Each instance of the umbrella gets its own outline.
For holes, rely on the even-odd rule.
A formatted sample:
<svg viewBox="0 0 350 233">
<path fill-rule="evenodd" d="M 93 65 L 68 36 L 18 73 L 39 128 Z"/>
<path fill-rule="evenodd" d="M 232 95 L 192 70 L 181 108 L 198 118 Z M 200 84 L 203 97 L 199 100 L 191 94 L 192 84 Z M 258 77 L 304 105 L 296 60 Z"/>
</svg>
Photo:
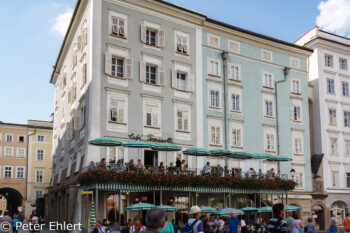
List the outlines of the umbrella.
<svg viewBox="0 0 350 233">
<path fill-rule="evenodd" d="M 240 169 L 240 160 L 249 159 L 250 159 L 254 156 L 250 153 L 241 151 L 239 152 L 233 152 L 227 157 L 234 159 L 238 159 L 238 165 Z"/>
<path fill-rule="evenodd" d="M 261 160 L 270 158 L 274 157 L 273 155 L 265 153 L 257 153 L 259 154 L 254 154 L 252 159 L 255 159 L 260 160 L 259 163 L 259 169 L 261 169 Z"/>
<path fill-rule="evenodd" d="M 233 152 L 228 150 L 222 149 L 215 149 L 208 151 L 210 152 L 210 156 L 217 157 L 217 158 L 221 157 L 225 157 L 226 162 L 227 161 L 227 157 L 231 155 L 232 153 Z M 218 162 L 219 164 L 219 160 L 218 158 Z M 226 163 L 227 165 L 227 162 Z"/>
<path fill-rule="evenodd" d="M 258 212 L 272 212 L 272 207 L 270 206 L 264 206 L 266 207 L 262 207 L 258 209 Z"/>
<path fill-rule="evenodd" d="M 160 206 L 156 206 L 155 208 L 159 208 L 165 211 L 178 211 L 178 209 L 172 206 L 164 205 L 158 205 Z"/>
<path fill-rule="evenodd" d="M 198 164 L 197 157 L 198 156 L 206 156 L 210 155 L 210 152 L 207 150 L 203 148 L 193 147 L 191 148 L 189 148 L 183 151 L 183 154 L 191 155 L 192 156 L 196 156 L 196 168 Z"/>
<path fill-rule="evenodd" d="M 252 207 L 243 207 L 245 208 L 240 208 L 241 211 L 246 212 L 258 212 L 258 208 Z"/>
<path fill-rule="evenodd" d="M 216 209 L 208 206 L 201 206 L 200 208 L 202 213 L 214 212 L 217 211 Z"/>
<path fill-rule="evenodd" d="M 135 204 L 129 206 L 125 208 L 125 211 L 138 210 L 147 210 L 151 209 L 156 208 L 156 206 L 152 204 L 146 203 L 140 203 L 142 202 Z"/>
<path fill-rule="evenodd" d="M 229 216 L 231 213 L 232 212 L 236 213 L 234 214 L 236 215 L 240 215 L 244 214 L 244 212 L 238 209 L 230 208 L 223 208 L 225 209 L 221 209 L 212 214 L 213 215 L 225 216 Z"/>
<path fill-rule="evenodd" d="M 170 151 L 178 151 L 182 150 L 182 147 L 169 143 L 162 143 L 164 144 L 159 144 L 151 148 L 158 151 L 166 151 L 166 166 L 167 164 L 167 152 Z"/>
<path fill-rule="evenodd" d="M 302 209 L 300 207 L 292 205 L 285 205 L 284 207 L 285 211 L 296 211 Z"/>
<path fill-rule="evenodd" d="M 138 140 L 134 141 L 130 141 L 123 144 L 124 147 L 137 148 L 151 148 L 155 146 L 155 145 L 150 143 Z M 140 152 L 138 149 L 138 159 L 139 157 Z"/>
<path fill-rule="evenodd" d="M 90 226 L 94 226 L 96 225 L 96 221 L 95 212 L 94 202 L 92 202 L 91 210 L 90 215 Z"/>
<path fill-rule="evenodd" d="M 292 161 L 293 159 L 289 157 L 278 155 L 271 158 L 268 158 L 267 161 L 271 161 L 278 162 L 278 170 L 280 170 L 280 162 Z"/>
<path fill-rule="evenodd" d="M 106 138 L 97 138 L 88 142 L 90 145 L 99 146 L 105 146 L 109 147 L 118 146 L 122 146 L 123 144 L 123 143 L 115 139 L 111 138 L 110 138 L 104 137 Z"/>
</svg>

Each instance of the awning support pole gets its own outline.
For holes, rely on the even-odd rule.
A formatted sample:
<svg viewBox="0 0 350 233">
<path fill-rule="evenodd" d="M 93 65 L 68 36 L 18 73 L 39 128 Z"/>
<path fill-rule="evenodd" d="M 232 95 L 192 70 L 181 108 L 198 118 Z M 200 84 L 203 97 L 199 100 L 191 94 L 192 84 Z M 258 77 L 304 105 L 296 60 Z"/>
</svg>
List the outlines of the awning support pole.
<svg viewBox="0 0 350 233">
<path fill-rule="evenodd" d="M 188 211 L 190 211 L 191 205 L 191 192 L 189 192 L 188 201 Z"/>
<path fill-rule="evenodd" d="M 95 214 L 96 220 L 97 222 L 98 216 L 98 188 L 96 188 L 95 191 L 95 211 L 96 213 Z"/>
<path fill-rule="evenodd" d="M 155 206 L 155 190 L 153 190 L 153 203 Z"/>
<path fill-rule="evenodd" d="M 162 190 L 160 190 L 160 205 L 162 205 Z"/>
<path fill-rule="evenodd" d="M 196 191 L 195 196 L 195 205 L 197 205 L 197 197 L 198 193 Z"/>
<path fill-rule="evenodd" d="M 229 194 L 229 208 L 231 208 L 231 198 L 232 194 L 230 192 Z"/>
<path fill-rule="evenodd" d="M 120 228 L 121 224 L 121 191 L 119 188 L 119 208 L 118 210 L 119 214 L 119 218 L 118 216 L 119 223 L 118 221 L 119 225 L 118 225 Z"/>
<path fill-rule="evenodd" d="M 226 193 L 224 192 L 223 196 L 224 194 L 224 207 L 227 208 L 226 201 Z"/>
</svg>

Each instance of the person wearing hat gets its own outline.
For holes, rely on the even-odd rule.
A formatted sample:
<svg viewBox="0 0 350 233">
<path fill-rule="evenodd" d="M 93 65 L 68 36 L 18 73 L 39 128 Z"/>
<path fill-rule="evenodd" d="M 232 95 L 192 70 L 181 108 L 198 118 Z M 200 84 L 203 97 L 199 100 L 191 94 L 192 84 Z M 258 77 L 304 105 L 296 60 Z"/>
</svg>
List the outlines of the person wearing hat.
<svg viewBox="0 0 350 233">
<path fill-rule="evenodd" d="M 200 222 L 201 211 L 199 207 L 197 206 L 192 206 L 189 213 L 192 217 L 187 221 L 186 225 L 192 227 L 193 231 L 193 233 L 204 233 L 203 226 L 203 224 L 201 220 Z"/>
</svg>

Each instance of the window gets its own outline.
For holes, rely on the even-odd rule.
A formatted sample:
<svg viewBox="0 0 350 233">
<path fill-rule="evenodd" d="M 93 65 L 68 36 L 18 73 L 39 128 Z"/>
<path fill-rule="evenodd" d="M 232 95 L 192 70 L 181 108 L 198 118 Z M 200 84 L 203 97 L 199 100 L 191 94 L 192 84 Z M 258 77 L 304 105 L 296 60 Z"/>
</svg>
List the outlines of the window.
<svg viewBox="0 0 350 233">
<path fill-rule="evenodd" d="M 346 187 L 349 188 L 350 188 L 350 174 L 348 171 L 346 174 Z"/>
<path fill-rule="evenodd" d="M 189 132 L 189 116 L 188 111 L 181 110 L 177 110 L 177 130 L 182 131 Z"/>
<path fill-rule="evenodd" d="M 262 59 L 266 61 L 272 61 L 272 52 L 271 51 L 263 50 L 262 51 Z"/>
<path fill-rule="evenodd" d="M 24 143 L 25 141 L 25 136 L 21 135 L 19 135 L 18 138 L 18 142 L 20 143 Z"/>
<path fill-rule="evenodd" d="M 336 126 L 336 109 L 329 109 L 329 125 Z"/>
<path fill-rule="evenodd" d="M 4 147 L 4 157 L 13 157 L 13 147 Z"/>
<path fill-rule="evenodd" d="M 37 141 L 38 139 L 39 142 L 43 142 L 44 140 L 44 136 L 42 135 L 38 135 Z"/>
<path fill-rule="evenodd" d="M 36 200 L 37 199 L 42 197 L 42 190 L 36 190 L 35 193 Z"/>
<path fill-rule="evenodd" d="M 4 178 L 12 178 L 13 168 L 14 167 L 8 166 L 4 166 Z"/>
<path fill-rule="evenodd" d="M 294 104 L 293 109 L 293 121 L 299 121 L 300 123 L 301 119 L 301 110 L 300 106 L 295 106 Z"/>
<path fill-rule="evenodd" d="M 157 35 L 156 31 L 150 30 L 152 29 L 147 29 L 146 32 L 146 44 L 153 45 L 155 46 L 156 44 L 156 33 Z"/>
<path fill-rule="evenodd" d="M 301 91 L 300 85 L 300 81 L 298 80 L 292 80 L 292 93 L 296 93 L 300 94 L 301 93 L 300 89 Z"/>
<path fill-rule="evenodd" d="M 337 171 L 332 171 L 332 186 L 335 187 L 339 187 L 339 172 Z"/>
<path fill-rule="evenodd" d="M 325 57 L 325 66 L 329 67 L 333 67 L 333 56 L 329 55 L 326 54 Z"/>
<path fill-rule="evenodd" d="M 302 139 L 300 138 L 295 138 L 294 141 L 294 154 L 301 154 L 303 153 L 302 146 Z"/>
<path fill-rule="evenodd" d="M 269 88 L 273 88 L 273 79 L 272 74 L 268 73 L 263 73 L 263 86 Z"/>
<path fill-rule="evenodd" d="M 327 79 L 327 92 L 330 94 L 335 94 L 334 84 L 334 80 L 332 79 Z"/>
<path fill-rule="evenodd" d="M 114 122 L 123 123 L 125 123 L 124 110 L 125 112 L 125 101 L 120 99 L 112 98 L 111 99 L 111 116 L 110 120 Z"/>
<path fill-rule="evenodd" d="M 220 134 L 221 136 L 220 131 L 221 131 L 220 127 L 216 127 L 212 126 L 211 129 L 211 144 L 214 145 L 221 145 L 221 138 Z"/>
<path fill-rule="evenodd" d="M 111 71 L 111 75 L 115 77 L 122 77 L 120 78 L 124 77 L 124 59 L 113 57 L 112 58 Z"/>
<path fill-rule="evenodd" d="M 43 171 L 41 170 L 37 170 L 36 173 L 36 183 L 43 183 Z"/>
<path fill-rule="evenodd" d="M 237 53 L 240 53 L 240 43 L 235 41 L 229 40 L 228 43 L 228 47 L 229 51 Z"/>
<path fill-rule="evenodd" d="M 188 90 L 187 83 L 187 78 L 185 73 L 181 73 L 177 72 L 176 79 L 176 89 L 184 91 L 187 91 Z"/>
<path fill-rule="evenodd" d="M 300 59 L 293 57 L 290 58 L 290 63 L 291 67 L 296 68 L 300 68 Z"/>
<path fill-rule="evenodd" d="M 148 65 L 146 67 L 146 83 L 153 84 L 157 84 L 157 67 Z"/>
<path fill-rule="evenodd" d="M 333 155 L 337 155 L 338 151 L 338 149 L 337 138 L 330 138 L 330 154 Z"/>
<path fill-rule="evenodd" d="M 274 134 L 266 134 L 266 151 L 275 151 L 275 139 Z"/>
<path fill-rule="evenodd" d="M 265 100 L 265 116 L 269 117 L 273 117 L 273 102 L 268 100 Z"/>
<path fill-rule="evenodd" d="M 236 65 L 230 65 L 229 70 L 229 79 L 237 81 L 241 80 L 240 79 L 240 66 Z"/>
<path fill-rule="evenodd" d="M 111 33 L 114 35 L 121 37 L 125 37 L 125 20 L 117 17 L 113 17 L 112 15 L 112 29 Z"/>
<path fill-rule="evenodd" d="M 38 150 L 37 151 L 37 160 L 41 160 L 40 161 L 44 160 L 44 150 L 40 150 L 42 149 Z"/>
<path fill-rule="evenodd" d="M 2 155 L 2 146 L 0 146 L 0 158 Z M 1 171 L 0 170 L 0 172 L 1 172 Z"/>
<path fill-rule="evenodd" d="M 187 36 L 176 35 L 176 52 L 186 54 L 190 53 L 189 52 L 189 40 Z"/>
<path fill-rule="evenodd" d="M 2 142 L 2 133 L 0 133 L 0 142 Z"/>
<path fill-rule="evenodd" d="M 19 179 L 24 179 L 24 167 L 16 167 L 16 171 L 17 169 L 16 174 L 16 178 Z"/>
<path fill-rule="evenodd" d="M 345 140 L 345 154 L 346 156 L 350 156 L 350 140 Z"/>
<path fill-rule="evenodd" d="M 17 157 L 20 158 L 24 158 L 25 157 L 25 153 L 26 149 L 24 148 L 17 148 Z"/>
<path fill-rule="evenodd" d="M 350 111 L 344 111 L 344 126 L 346 127 L 350 127 Z"/>
<path fill-rule="evenodd" d="M 149 26 L 143 24 L 141 27 L 141 41 L 148 45 L 160 47 L 163 47 L 165 44 L 165 33 L 163 30 L 159 30 L 159 25 L 155 25 L 151 27 L 147 27 Z"/>
<path fill-rule="evenodd" d="M 219 47 L 220 45 L 220 38 L 217 36 L 210 34 L 208 34 L 208 44 L 211 46 L 215 47 Z"/>
<path fill-rule="evenodd" d="M 348 82 L 342 82 L 342 92 L 343 96 L 349 96 L 349 87 Z"/>
<path fill-rule="evenodd" d="M 241 139 L 242 135 L 241 134 L 241 130 L 239 129 L 232 129 L 232 146 L 235 147 L 240 147 L 242 146 Z"/>
<path fill-rule="evenodd" d="M 6 142 L 13 142 L 13 134 L 6 134 Z"/>
<path fill-rule="evenodd" d="M 218 61 L 210 60 L 209 63 L 209 75 L 219 76 L 219 63 Z"/>
<path fill-rule="evenodd" d="M 219 108 L 220 108 L 220 92 L 216 90 L 210 90 L 210 107 Z"/>
<path fill-rule="evenodd" d="M 159 116 L 158 110 L 158 106 L 148 105 L 146 105 L 146 126 L 154 127 L 158 127 L 159 126 L 158 121 L 158 114 Z"/>
<path fill-rule="evenodd" d="M 240 112 L 240 95 L 234 94 L 231 95 L 232 103 L 232 110 L 235 111 Z"/>
<path fill-rule="evenodd" d="M 294 177 L 296 184 L 296 188 L 298 189 L 302 189 L 304 188 L 303 181 L 303 173 L 295 173 L 295 177 Z"/>
<path fill-rule="evenodd" d="M 347 64 L 347 59 L 341 58 L 339 58 L 339 63 L 340 69 L 347 70 L 348 69 Z"/>
</svg>

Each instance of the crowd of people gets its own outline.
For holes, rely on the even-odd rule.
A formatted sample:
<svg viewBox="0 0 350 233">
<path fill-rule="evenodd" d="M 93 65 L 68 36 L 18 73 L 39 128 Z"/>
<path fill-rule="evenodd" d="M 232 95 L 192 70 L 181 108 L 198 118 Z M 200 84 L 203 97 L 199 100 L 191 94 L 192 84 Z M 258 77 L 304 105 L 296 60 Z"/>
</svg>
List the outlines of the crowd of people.
<svg viewBox="0 0 350 233">
<path fill-rule="evenodd" d="M 9 229 L 13 229 L 12 230 L 13 233 L 18 233 L 18 224 L 16 223 L 20 222 L 25 221 L 31 225 L 42 224 L 44 223 L 44 218 L 40 216 L 39 217 L 35 211 L 32 211 L 32 213 L 29 218 L 29 219 L 20 220 L 19 215 L 17 214 L 12 214 L 8 211 L 5 211 L 3 216 L 4 217 L 0 218 L 1 225 L 1 229 L 0 230 Z M 39 232 L 35 227 L 31 227 L 31 233 L 37 233 Z M 10 232 L 10 230 L 9 231 L 6 232 Z"/>
</svg>

